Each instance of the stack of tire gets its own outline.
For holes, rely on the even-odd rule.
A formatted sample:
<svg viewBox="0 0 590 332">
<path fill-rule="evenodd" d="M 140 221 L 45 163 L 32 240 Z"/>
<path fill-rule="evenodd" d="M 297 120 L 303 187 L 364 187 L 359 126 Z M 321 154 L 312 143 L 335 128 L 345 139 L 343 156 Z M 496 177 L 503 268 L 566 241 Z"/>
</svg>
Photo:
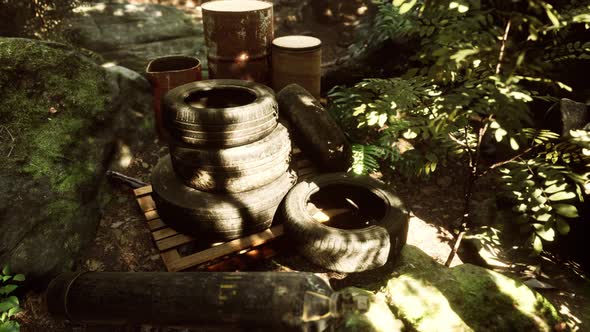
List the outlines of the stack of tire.
<svg viewBox="0 0 590 332">
<path fill-rule="evenodd" d="M 168 92 L 162 102 L 166 130 L 169 134 L 170 155 L 162 158 L 152 172 L 152 184 L 154 195 L 160 217 L 170 226 L 183 233 L 194 235 L 211 240 L 228 240 L 264 230 L 271 225 L 277 208 L 284 197 L 296 181 L 296 175 L 289 169 L 291 142 L 287 129 L 278 122 L 278 107 L 272 90 L 264 85 L 240 80 L 205 80 L 180 86 Z"/>
</svg>

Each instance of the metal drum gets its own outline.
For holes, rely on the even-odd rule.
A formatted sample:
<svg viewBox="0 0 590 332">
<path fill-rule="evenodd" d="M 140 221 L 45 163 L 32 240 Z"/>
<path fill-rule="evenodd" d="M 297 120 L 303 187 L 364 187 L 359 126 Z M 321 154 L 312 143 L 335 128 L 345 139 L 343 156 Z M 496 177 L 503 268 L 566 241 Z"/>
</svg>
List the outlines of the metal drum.
<svg viewBox="0 0 590 332">
<path fill-rule="evenodd" d="M 154 99 L 154 107 L 156 123 L 156 128 L 158 133 L 161 138 L 166 138 L 166 130 L 164 127 L 163 115 L 161 109 L 161 101 L 164 95 L 170 90 L 178 86 L 195 81 L 199 81 L 202 79 L 201 70 L 201 63 L 197 58 L 188 56 L 179 55 L 160 57 L 151 61 L 146 68 L 146 74 L 152 86 L 152 92 Z"/>
<path fill-rule="evenodd" d="M 229 78 L 248 80 L 265 84 L 269 84 L 270 74 L 270 49 L 273 36 L 273 4 L 268 2 L 251 0 L 235 1 L 223 1 L 212 1 L 202 4 L 204 32 L 208 55 L 209 77 L 214 79 Z"/>
<path fill-rule="evenodd" d="M 276 38 L 272 41 L 272 85 L 276 92 L 292 83 L 296 83 L 304 88 L 316 98 L 320 98 L 321 80 L 321 42 L 318 38 L 307 36 L 294 35 Z"/>
</svg>

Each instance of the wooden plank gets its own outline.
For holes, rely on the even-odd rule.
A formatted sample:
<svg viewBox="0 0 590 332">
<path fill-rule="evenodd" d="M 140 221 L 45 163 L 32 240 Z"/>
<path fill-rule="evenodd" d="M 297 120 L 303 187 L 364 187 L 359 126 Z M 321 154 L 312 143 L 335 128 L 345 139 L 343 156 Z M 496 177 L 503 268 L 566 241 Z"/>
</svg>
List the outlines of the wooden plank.
<svg viewBox="0 0 590 332">
<path fill-rule="evenodd" d="M 149 220 L 148 223 L 148 228 L 151 230 L 149 231 L 154 231 L 168 226 L 160 219 L 155 219 L 153 220 Z"/>
<path fill-rule="evenodd" d="M 158 241 L 155 242 L 157 246 L 160 251 L 164 251 L 190 242 L 194 240 L 195 239 L 187 235 L 182 234 L 178 234 Z"/>
<path fill-rule="evenodd" d="M 283 225 L 278 225 L 259 233 L 258 233 L 242 238 L 234 240 L 212 248 L 183 257 L 173 262 L 170 267 L 170 271 L 181 271 L 194 266 L 240 251 L 251 247 L 255 247 L 263 244 L 282 235 L 283 235 Z"/>
<path fill-rule="evenodd" d="M 161 240 L 177 234 L 180 234 L 175 230 L 171 228 L 167 227 L 153 232 L 152 231 L 152 235 L 155 241 Z"/>
<path fill-rule="evenodd" d="M 278 252 L 270 245 L 264 245 L 259 248 L 255 248 L 250 250 L 245 253 L 238 256 L 234 256 L 226 260 L 206 266 L 206 271 L 231 271 L 242 270 L 253 264 L 257 263 L 265 259 L 275 256 Z"/>
<path fill-rule="evenodd" d="M 134 188 L 134 193 L 136 197 L 145 196 L 143 195 L 151 194 L 152 192 L 152 186 L 150 185 L 143 187 L 135 189 Z"/>
<path fill-rule="evenodd" d="M 156 205 L 151 196 L 144 196 L 138 198 L 137 201 L 142 211 L 145 213 L 156 209 Z"/>
<path fill-rule="evenodd" d="M 156 210 L 152 210 L 144 213 L 146 220 L 150 221 L 151 220 L 159 218 L 158 212 Z"/>
<path fill-rule="evenodd" d="M 177 249 L 173 249 L 171 250 L 165 251 L 160 254 L 163 261 L 168 271 L 170 271 L 169 265 L 170 267 L 172 263 L 177 260 L 181 257 Z"/>
</svg>

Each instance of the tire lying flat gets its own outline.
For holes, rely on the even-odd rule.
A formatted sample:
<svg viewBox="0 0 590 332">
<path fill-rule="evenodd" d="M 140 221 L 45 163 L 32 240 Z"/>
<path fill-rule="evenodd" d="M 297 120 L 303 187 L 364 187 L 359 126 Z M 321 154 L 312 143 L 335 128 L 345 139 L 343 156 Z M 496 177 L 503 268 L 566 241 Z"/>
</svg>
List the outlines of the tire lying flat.
<svg viewBox="0 0 590 332">
<path fill-rule="evenodd" d="M 230 192 L 235 193 L 253 190 L 274 181 L 286 172 L 289 166 L 291 151 L 291 144 L 288 130 L 280 123 L 270 135 L 256 142 L 238 147 L 215 149 L 195 148 L 179 142 L 170 141 L 170 151 L 173 167 L 177 175 L 186 185 L 199 190 L 213 192 Z"/>
<path fill-rule="evenodd" d="M 237 80 L 206 80 L 183 85 L 171 90 L 165 95 L 162 105 L 165 119 L 169 132 L 176 140 L 196 146 L 203 146 L 232 147 L 252 143 L 271 133 L 277 125 L 278 107 L 271 89 L 263 85 L 252 82 Z"/>
<path fill-rule="evenodd" d="M 271 225 L 278 206 L 286 194 L 296 181 L 296 175 L 286 172 L 275 181 L 265 186 L 244 193 L 234 194 L 217 194 L 204 192 L 186 186 L 174 173 L 170 156 L 166 156 L 160 160 L 152 172 L 152 186 L 159 215 L 165 223 L 180 232 L 214 240 L 230 240 L 267 229 Z"/>
<path fill-rule="evenodd" d="M 361 177 L 343 173 L 331 173 L 318 176 L 299 183 L 287 194 L 281 209 L 281 214 L 285 224 L 285 234 L 294 240 L 297 250 L 309 260 L 318 265 L 331 270 L 347 273 L 364 271 L 383 266 L 386 262 L 396 258 L 406 241 L 408 228 L 408 213 L 401 200 L 388 190 L 384 184 L 369 177 Z M 316 221 L 308 211 L 307 206 L 312 196 L 326 190 L 332 197 L 345 199 L 349 196 L 359 202 L 358 209 L 373 215 L 375 219 L 370 226 L 360 226 L 354 229 L 335 228 Z"/>
</svg>

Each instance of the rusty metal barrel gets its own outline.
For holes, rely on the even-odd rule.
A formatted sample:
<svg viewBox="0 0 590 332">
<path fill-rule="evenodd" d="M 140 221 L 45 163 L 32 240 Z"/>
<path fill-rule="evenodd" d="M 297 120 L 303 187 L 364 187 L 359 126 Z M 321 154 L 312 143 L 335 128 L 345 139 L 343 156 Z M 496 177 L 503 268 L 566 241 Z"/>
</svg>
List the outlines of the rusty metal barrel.
<svg viewBox="0 0 590 332">
<path fill-rule="evenodd" d="M 270 79 L 270 49 L 273 38 L 273 4 L 269 2 L 249 0 L 233 1 L 222 0 L 207 2 L 201 5 L 208 62 L 209 78 L 215 79 L 230 78 L 248 80 L 268 84 Z"/>
<path fill-rule="evenodd" d="M 162 110 L 161 109 L 161 101 L 164 95 L 170 90 L 178 86 L 195 81 L 199 81 L 202 79 L 201 68 L 201 62 L 195 57 L 180 55 L 174 55 L 172 56 L 166 56 L 157 58 L 149 62 L 146 69 L 146 74 L 152 86 L 152 92 L 154 99 L 154 107 L 156 124 L 156 128 L 160 138 L 166 138 L 167 135 L 164 127 Z"/>
<path fill-rule="evenodd" d="M 321 43 L 320 39 L 310 36 L 293 35 L 276 38 L 272 41 L 272 86 L 275 91 L 279 91 L 284 87 L 290 84 L 295 83 L 304 88 L 316 98 L 320 99 L 321 79 Z"/>
<path fill-rule="evenodd" d="M 328 283 L 312 273 L 270 272 L 196 272 L 180 273 L 158 272 L 83 272 L 61 274 L 50 283 L 46 293 L 47 307 L 52 316 L 79 323 L 124 324 L 148 324 L 193 327 L 215 326 L 264 328 L 268 330 L 303 329 L 307 323 L 329 315 L 332 305 L 332 290 Z"/>
</svg>

